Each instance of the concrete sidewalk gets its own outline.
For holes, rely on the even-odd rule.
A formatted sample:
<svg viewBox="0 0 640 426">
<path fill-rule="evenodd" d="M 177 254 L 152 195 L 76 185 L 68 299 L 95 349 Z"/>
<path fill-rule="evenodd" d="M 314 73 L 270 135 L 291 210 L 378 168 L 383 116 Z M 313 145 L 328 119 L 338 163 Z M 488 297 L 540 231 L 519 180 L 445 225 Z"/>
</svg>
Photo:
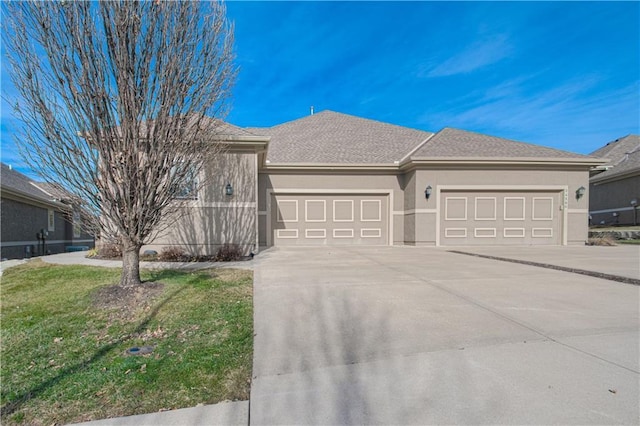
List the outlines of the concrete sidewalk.
<svg viewBox="0 0 640 426">
<path fill-rule="evenodd" d="M 228 268 L 247 269 L 252 270 L 254 261 L 220 262 L 157 262 L 141 261 L 140 264 L 141 269 L 169 269 L 196 270 L 214 268 Z M 63 253 L 39 257 L 44 262 L 55 264 L 69 264 L 119 268 L 122 267 L 122 260 L 116 260 L 92 259 L 86 257 L 87 251 L 79 252 Z"/>
</svg>

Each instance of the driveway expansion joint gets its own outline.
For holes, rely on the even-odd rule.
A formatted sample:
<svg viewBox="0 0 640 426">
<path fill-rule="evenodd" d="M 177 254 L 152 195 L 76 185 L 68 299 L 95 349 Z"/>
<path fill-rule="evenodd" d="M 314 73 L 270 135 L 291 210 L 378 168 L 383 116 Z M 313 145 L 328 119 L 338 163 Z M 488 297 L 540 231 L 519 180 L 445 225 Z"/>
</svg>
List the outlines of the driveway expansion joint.
<svg viewBox="0 0 640 426">
<path fill-rule="evenodd" d="M 572 268 L 549 264 L 501 257 L 454 250 L 448 250 L 449 253 L 459 254 L 483 258 L 488 259 L 514 263 L 545 268 L 583 275 L 629 284 L 640 286 L 640 279 L 636 279 L 628 277 L 591 271 L 582 269 Z"/>
<path fill-rule="evenodd" d="M 507 321 L 529 330 L 534 333 L 549 341 L 615 366 L 626 370 L 636 374 L 640 374 L 640 372 L 620 364 L 614 361 L 609 360 L 598 355 L 563 342 L 532 326 L 503 313 L 484 304 L 473 298 L 462 295 L 457 292 L 439 285 L 435 282 L 403 271 L 401 269 L 387 266 L 387 268 L 404 274 L 408 276 L 412 276 L 421 281 L 433 287 L 462 299 Z M 533 266 L 542 266 L 547 264 L 538 264 L 534 262 L 519 261 L 506 258 L 501 258 L 458 251 L 447 251 L 452 253 L 491 258 L 495 260 L 503 260 L 508 262 L 528 264 L 533 264 Z M 630 284 L 640 285 L 640 280 L 635 280 L 631 278 L 616 276 L 617 275 L 599 274 L 605 276 L 616 277 L 616 281 L 623 280 L 637 281 L 637 283 L 631 282 Z M 548 265 L 551 269 L 566 270 L 569 272 L 575 272 L 570 268 L 558 267 L 554 265 Z M 361 254 L 361 257 L 378 264 L 382 266 L 382 263 L 370 257 Z M 584 275 L 598 274 L 590 271 L 574 270 L 589 273 Z M 627 281 L 620 281 L 626 283 L 630 283 Z"/>
</svg>

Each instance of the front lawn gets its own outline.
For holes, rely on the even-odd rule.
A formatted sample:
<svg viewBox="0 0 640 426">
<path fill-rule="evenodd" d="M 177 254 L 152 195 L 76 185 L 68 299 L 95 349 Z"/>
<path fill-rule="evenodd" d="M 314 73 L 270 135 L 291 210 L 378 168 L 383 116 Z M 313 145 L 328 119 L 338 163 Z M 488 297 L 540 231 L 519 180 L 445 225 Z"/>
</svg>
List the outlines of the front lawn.
<svg viewBox="0 0 640 426">
<path fill-rule="evenodd" d="M 110 301 L 109 287 L 118 282 L 120 270 L 94 267 L 49 265 L 39 261 L 33 261 L 5 271 L 1 283 L 1 389 L 0 398 L 2 424 L 53 425 L 152 412 L 231 400 L 248 400 L 252 362 L 253 327 L 252 320 L 252 275 L 250 271 L 219 269 L 195 272 L 163 271 L 143 272 L 143 279 L 158 283 L 127 297 L 124 301 Z M 143 355 L 127 355 L 128 348 L 153 347 L 152 353 Z"/>
<path fill-rule="evenodd" d="M 630 240 L 616 240 L 616 243 L 621 244 L 640 245 L 640 240 L 636 239 L 632 239 Z"/>
</svg>

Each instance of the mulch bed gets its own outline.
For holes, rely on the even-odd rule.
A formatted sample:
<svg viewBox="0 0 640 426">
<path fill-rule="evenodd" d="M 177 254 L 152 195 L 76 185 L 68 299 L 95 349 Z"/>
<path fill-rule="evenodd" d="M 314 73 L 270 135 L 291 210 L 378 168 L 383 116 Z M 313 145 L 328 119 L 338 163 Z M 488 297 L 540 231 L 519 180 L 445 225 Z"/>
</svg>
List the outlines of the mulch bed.
<svg viewBox="0 0 640 426">
<path fill-rule="evenodd" d="M 144 282 L 139 285 L 132 287 L 123 287 L 119 285 L 115 285 L 101 288 L 93 294 L 93 305 L 98 308 L 107 309 L 116 309 L 121 310 L 124 315 L 131 310 L 150 305 L 162 292 L 165 286 L 163 283 L 155 282 Z"/>
</svg>

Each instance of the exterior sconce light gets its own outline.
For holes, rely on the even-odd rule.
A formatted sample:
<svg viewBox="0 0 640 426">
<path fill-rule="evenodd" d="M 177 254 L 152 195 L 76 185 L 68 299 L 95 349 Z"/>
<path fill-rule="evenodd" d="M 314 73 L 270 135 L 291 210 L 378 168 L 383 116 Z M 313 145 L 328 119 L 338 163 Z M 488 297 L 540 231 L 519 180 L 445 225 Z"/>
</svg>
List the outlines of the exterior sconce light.
<svg viewBox="0 0 640 426">
<path fill-rule="evenodd" d="M 429 185 L 428 185 L 425 190 L 425 196 L 427 200 L 430 198 L 432 191 L 432 187 Z"/>
<path fill-rule="evenodd" d="M 231 184 L 229 183 L 227 183 L 225 187 L 225 192 L 226 196 L 231 196 L 234 194 L 234 190 Z"/>
<path fill-rule="evenodd" d="M 576 190 L 576 199 L 578 200 L 583 197 L 586 191 L 585 187 L 583 186 L 582 186 Z"/>
</svg>

